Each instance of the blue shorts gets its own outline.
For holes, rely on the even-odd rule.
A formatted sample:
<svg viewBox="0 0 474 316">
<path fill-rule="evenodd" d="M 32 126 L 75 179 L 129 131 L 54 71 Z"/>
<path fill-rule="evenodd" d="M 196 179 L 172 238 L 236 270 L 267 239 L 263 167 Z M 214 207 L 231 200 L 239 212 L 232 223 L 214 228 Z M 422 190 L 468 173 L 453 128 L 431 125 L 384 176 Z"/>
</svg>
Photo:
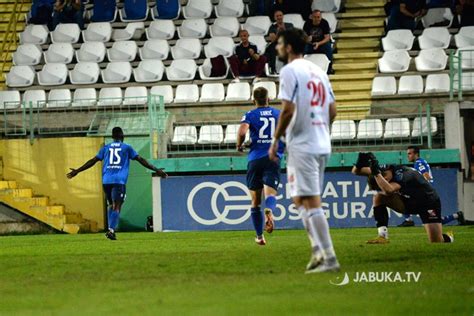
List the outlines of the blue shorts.
<svg viewBox="0 0 474 316">
<path fill-rule="evenodd" d="M 248 162 L 247 175 L 247 187 L 253 191 L 261 189 L 265 185 L 277 190 L 280 183 L 280 164 L 270 160 L 268 156 L 260 158 Z"/>
<path fill-rule="evenodd" d="M 122 184 L 104 184 L 103 187 L 106 197 L 108 204 L 110 205 L 114 202 L 122 202 L 125 200 L 126 194 L 126 186 Z"/>
</svg>

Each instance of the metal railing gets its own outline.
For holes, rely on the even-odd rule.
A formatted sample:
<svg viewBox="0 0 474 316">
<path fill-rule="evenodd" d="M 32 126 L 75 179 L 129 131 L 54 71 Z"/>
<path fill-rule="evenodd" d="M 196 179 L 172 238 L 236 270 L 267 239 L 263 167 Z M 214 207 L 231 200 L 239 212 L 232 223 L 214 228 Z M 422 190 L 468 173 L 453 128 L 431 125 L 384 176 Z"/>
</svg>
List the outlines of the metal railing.
<svg viewBox="0 0 474 316">
<path fill-rule="evenodd" d="M 458 101 L 463 101 L 463 91 L 465 90 L 474 91 L 474 49 L 458 49 L 457 52 L 453 50 L 450 51 L 449 61 L 450 63 L 450 69 L 449 73 L 450 77 L 450 100 L 454 100 L 456 95 Z"/>
</svg>

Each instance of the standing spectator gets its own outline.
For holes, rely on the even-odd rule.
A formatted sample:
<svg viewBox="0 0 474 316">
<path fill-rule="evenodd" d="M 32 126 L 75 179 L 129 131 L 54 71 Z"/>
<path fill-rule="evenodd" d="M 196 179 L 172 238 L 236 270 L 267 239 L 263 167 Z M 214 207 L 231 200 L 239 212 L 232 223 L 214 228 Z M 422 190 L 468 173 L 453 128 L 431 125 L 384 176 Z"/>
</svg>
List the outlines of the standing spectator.
<svg viewBox="0 0 474 316">
<path fill-rule="evenodd" d="M 248 4 L 249 10 L 249 16 L 255 16 L 259 15 L 264 16 L 270 16 L 273 9 L 274 4 L 274 0 L 249 0 L 249 6 Z"/>
<path fill-rule="evenodd" d="M 460 25 L 461 27 L 466 26 L 474 26 L 474 0 L 459 0 L 456 6 L 456 7 L 458 14 L 460 14 L 461 18 Z"/>
<path fill-rule="evenodd" d="M 53 8 L 55 0 L 35 0 L 32 4 L 30 13 L 32 14 L 29 19 L 29 23 L 33 24 L 44 25 L 48 25 L 48 27 L 51 27 Z"/>
<path fill-rule="evenodd" d="M 331 63 L 328 70 L 329 75 L 334 73 L 332 68 L 333 50 L 332 52 L 330 33 L 330 28 L 329 24 L 326 20 L 322 18 L 321 11 L 319 10 L 314 10 L 311 16 L 311 19 L 305 23 L 303 28 L 308 36 L 308 44 L 305 53 L 310 54 L 320 53 L 325 54 Z"/>
<path fill-rule="evenodd" d="M 84 29 L 83 9 L 82 0 L 57 0 L 55 4 L 54 12 L 53 17 L 53 29 L 55 29 L 58 24 L 63 23 L 75 23 L 79 25 L 80 29 Z"/>
<path fill-rule="evenodd" d="M 244 29 L 239 32 L 241 43 L 235 47 L 235 54 L 228 59 L 230 64 L 231 69 L 235 79 L 233 82 L 240 82 L 240 75 L 247 76 L 256 76 L 254 82 L 258 82 L 264 71 L 266 61 L 266 57 L 258 54 L 257 46 L 249 42 L 249 34 L 247 30 Z"/>
<path fill-rule="evenodd" d="M 270 40 L 270 44 L 267 47 L 265 51 L 265 55 L 268 62 L 271 73 L 277 73 L 276 68 L 276 47 L 278 35 L 279 32 L 293 28 L 293 24 L 289 23 L 284 23 L 284 15 L 281 10 L 277 10 L 274 14 L 274 18 L 275 22 L 271 25 L 269 29 L 268 34 Z"/>
<path fill-rule="evenodd" d="M 388 20 L 388 24 L 387 26 L 388 30 L 401 29 L 407 29 L 414 30 L 419 19 L 426 14 L 427 10 L 426 0 L 400 0 L 399 6 L 395 6 L 392 10 Z"/>
</svg>

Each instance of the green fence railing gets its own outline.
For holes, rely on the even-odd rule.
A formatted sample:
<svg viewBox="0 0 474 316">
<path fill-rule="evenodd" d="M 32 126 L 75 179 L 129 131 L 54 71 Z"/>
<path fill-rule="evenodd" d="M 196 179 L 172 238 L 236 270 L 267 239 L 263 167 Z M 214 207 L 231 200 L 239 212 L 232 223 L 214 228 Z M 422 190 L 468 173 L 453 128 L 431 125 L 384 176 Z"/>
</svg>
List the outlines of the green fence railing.
<svg viewBox="0 0 474 316">
<path fill-rule="evenodd" d="M 463 100 L 463 91 L 474 91 L 474 49 L 471 47 L 468 48 L 463 48 L 456 51 L 452 50 L 450 52 L 449 60 L 450 92 L 450 100 L 453 100 L 457 97 L 458 102 Z"/>
</svg>

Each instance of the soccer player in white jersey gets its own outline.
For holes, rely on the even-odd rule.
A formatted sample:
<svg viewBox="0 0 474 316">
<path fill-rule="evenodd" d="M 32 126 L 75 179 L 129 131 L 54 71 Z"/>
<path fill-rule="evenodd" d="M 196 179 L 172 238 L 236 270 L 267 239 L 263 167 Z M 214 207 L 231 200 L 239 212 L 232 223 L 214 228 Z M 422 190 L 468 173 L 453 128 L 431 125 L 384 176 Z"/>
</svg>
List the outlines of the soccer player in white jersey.
<svg viewBox="0 0 474 316">
<path fill-rule="evenodd" d="M 280 115 L 272 144 L 269 150 L 270 159 L 277 159 L 278 142 L 285 134 L 288 151 L 287 174 L 291 195 L 296 206 L 299 210 L 310 240 L 312 248 L 312 255 L 307 267 L 306 273 L 313 273 L 340 270 L 333 246 L 325 213 L 322 207 L 321 198 L 323 183 L 324 171 L 331 152 L 331 144 L 329 128 L 336 115 L 336 108 L 334 94 L 328 77 L 322 69 L 311 62 L 302 58 L 306 42 L 306 35 L 301 29 L 294 29 L 280 32 L 277 47 L 279 57 L 282 61 L 287 63 L 280 72 L 280 86 L 279 97 L 282 101 L 283 110 Z"/>
</svg>

